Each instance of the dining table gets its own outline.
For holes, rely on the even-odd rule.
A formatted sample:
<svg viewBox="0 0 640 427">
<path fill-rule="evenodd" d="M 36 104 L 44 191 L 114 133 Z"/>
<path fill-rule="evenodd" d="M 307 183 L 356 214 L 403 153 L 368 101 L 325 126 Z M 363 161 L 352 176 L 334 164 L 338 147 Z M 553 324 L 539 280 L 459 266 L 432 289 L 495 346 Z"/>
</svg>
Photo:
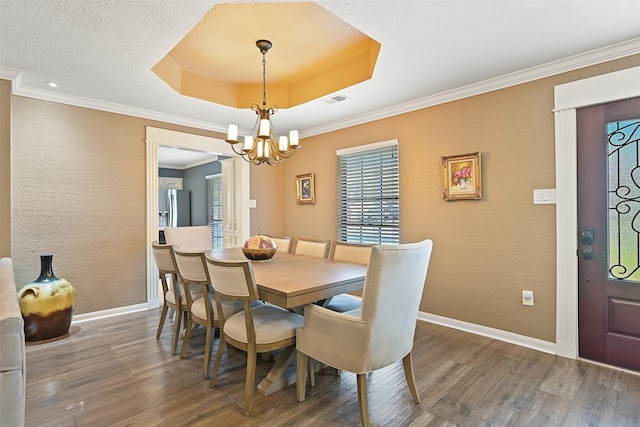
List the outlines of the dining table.
<svg viewBox="0 0 640 427">
<path fill-rule="evenodd" d="M 299 255 L 283 252 L 276 252 L 275 256 L 268 260 L 252 261 L 252 267 L 260 299 L 268 303 L 303 314 L 303 306 L 307 304 L 321 303 L 338 294 L 362 289 L 367 269 L 367 265 L 338 261 L 326 258 Z M 258 385 L 258 392 L 267 396 L 295 382 L 295 345 L 286 348 L 277 358 L 274 365 L 268 374 Z M 241 248 L 223 248 L 210 250 L 208 254 L 213 258 L 230 261 L 246 259 Z"/>
</svg>

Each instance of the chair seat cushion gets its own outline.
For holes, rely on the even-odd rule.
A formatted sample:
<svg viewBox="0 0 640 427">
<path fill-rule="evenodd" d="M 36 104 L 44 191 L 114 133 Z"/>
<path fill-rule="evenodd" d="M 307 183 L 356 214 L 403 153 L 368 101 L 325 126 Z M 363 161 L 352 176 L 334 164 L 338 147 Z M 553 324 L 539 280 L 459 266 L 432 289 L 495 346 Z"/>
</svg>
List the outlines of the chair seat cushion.
<svg viewBox="0 0 640 427">
<path fill-rule="evenodd" d="M 202 319 L 207 319 L 207 314 L 204 297 L 200 297 L 193 301 L 191 308 L 191 311 L 193 315 Z M 222 305 L 225 317 L 229 317 L 243 310 L 243 303 L 240 301 L 222 301 Z M 218 312 L 217 307 L 214 300 L 212 304 L 214 315 L 214 320 L 218 320 Z"/>
<path fill-rule="evenodd" d="M 174 291 L 171 289 L 164 296 L 166 301 L 174 305 L 176 304 Z M 185 291 L 184 284 L 180 283 L 180 292 L 182 297 L 181 300 L 181 306 L 186 307 L 188 303 L 187 299 L 185 295 Z M 198 298 L 202 297 L 203 293 L 200 291 L 192 290 L 191 293 L 193 301 Z"/>
<path fill-rule="evenodd" d="M 279 307 L 268 304 L 264 304 L 253 308 L 252 309 L 256 339 L 256 344 L 265 344 L 272 343 L 295 337 L 297 328 L 304 326 L 304 319 L 302 316 Z M 224 325 L 224 333 L 236 341 L 247 343 L 247 336 L 244 312 L 238 312 L 227 319 Z"/>
<path fill-rule="evenodd" d="M 362 301 L 361 298 L 348 294 L 341 294 L 333 297 L 325 307 L 331 310 L 338 312 L 343 313 L 361 308 Z"/>
</svg>

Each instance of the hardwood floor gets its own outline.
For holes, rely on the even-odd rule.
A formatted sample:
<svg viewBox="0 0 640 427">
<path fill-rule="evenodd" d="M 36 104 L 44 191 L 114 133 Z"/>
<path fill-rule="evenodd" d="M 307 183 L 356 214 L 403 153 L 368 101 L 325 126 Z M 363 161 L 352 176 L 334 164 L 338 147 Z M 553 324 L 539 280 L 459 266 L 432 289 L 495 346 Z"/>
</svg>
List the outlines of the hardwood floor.
<svg viewBox="0 0 640 427">
<path fill-rule="evenodd" d="M 295 384 L 268 397 L 255 393 L 252 415 L 244 418 L 240 405 L 243 401 L 246 355 L 228 346 L 216 387 L 209 389 L 209 382 L 202 379 L 203 335 L 192 339 L 186 359 L 170 355 L 172 320 L 167 323 L 160 340 L 154 339 L 160 312 L 154 310 L 72 325 L 69 337 L 56 341 L 27 345 L 27 379 L 26 418 L 28 426 L 354 426 L 360 425 L 355 375 L 344 372 L 338 377 L 331 368 L 318 372 L 315 388 L 308 389 L 305 403 L 296 402 Z M 414 404 L 405 382 L 401 362 L 367 376 L 371 423 L 378 426 L 640 426 L 640 376 L 581 361 L 575 361 L 427 323 L 418 322 L 414 350 L 414 369 L 422 404 Z M 257 381 L 265 376 L 272 363 L 258 358 Z"/>
</svg>

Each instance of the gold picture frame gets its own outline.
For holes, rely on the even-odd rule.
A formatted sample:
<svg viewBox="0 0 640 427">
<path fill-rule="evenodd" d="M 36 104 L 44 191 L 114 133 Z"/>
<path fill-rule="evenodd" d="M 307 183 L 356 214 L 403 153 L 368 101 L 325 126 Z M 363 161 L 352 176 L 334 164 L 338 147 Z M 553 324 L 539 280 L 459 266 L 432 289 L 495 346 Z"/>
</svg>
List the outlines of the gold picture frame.
<svg viewBox="0 0 640 427">
<path fill-rule="evenodd" d="M 305 204 L 315 204 L 315 190 L 314 173 L 306 173 L 308 174 L 297 175 L 296 178 L 297 202 L 298 205 Z"/>
<path fill-rule="evenodd" d="M 482 199 L 482 187 L 481 154 L 478 152 L 458 155 L 442 157 L 443 177 L 443 199 L 448 201 L 457 200 L 478 200 Z"/>
</svg>

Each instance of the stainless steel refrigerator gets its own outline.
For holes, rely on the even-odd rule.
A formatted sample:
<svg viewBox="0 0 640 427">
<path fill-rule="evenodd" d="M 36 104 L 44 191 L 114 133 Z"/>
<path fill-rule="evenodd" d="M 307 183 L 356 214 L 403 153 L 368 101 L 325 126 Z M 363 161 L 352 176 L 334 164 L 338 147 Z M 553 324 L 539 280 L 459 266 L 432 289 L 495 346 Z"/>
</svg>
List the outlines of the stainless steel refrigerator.
<svg viewBox="0 0 640 427">
<path fill-rule="evenodd" d="M 191 224 L 190 209 L 190 191 L 184 190 L 169 189 L 167 190 L 159 190 L 159 227 L 167 227 L 190 226 Z"/>
</svg>

